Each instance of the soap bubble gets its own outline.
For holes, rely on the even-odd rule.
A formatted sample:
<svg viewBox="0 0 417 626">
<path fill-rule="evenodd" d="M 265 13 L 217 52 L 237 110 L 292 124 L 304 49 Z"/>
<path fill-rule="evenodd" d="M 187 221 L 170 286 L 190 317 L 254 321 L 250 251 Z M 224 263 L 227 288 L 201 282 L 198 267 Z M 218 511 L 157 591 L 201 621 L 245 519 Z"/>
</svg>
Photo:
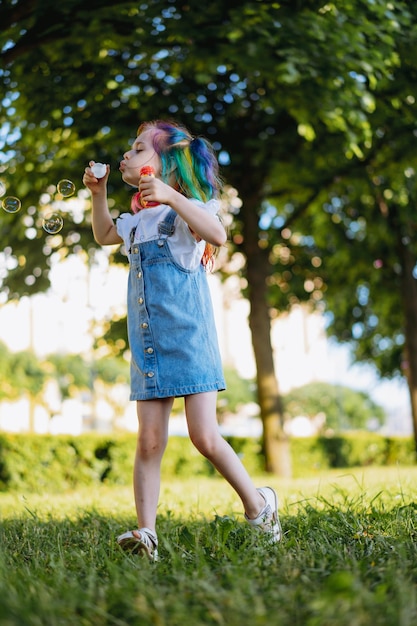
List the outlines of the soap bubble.
<svg viewBox="0 0 417 626">
<path fill-rule="evenodd" d="M 67 179 L 63 179 L 58 182 L 57 187 L 57 191 L 64 197 L 69 197 L 75 193 L 75 186 L 73 182 Z"/>
<path fill-rule="evenodd" d="M 63 218 L 58 213 L 54 213 L 44 217 L 42 224 L 43 229 L 49 234 L 55 234 L 61 231 L 63 227 L 64 223 Z"/>
<path fill-rule="evenodd" d="M 6 192 L 6 188 L 5 184 L 1 181 L 0 182 L 0 197 L 2 197 Z"/>
<path fill-rule="evenodd" d="M 8 196 L 4 198 L 2 202 L 2 206 L 3 210 L 9 213 L 15 213 L 19 211 L 21 207 L 21 201 L 16 197 L 12 196 Z"/>
<path fill-rule="evenodd" d="M 91 168 L 91 170 L 94 176 L 98 179 L 103 178 L 105 175 L 107 171 L 106 165 L 102 163 L 95 163 Z"/>
</svg>

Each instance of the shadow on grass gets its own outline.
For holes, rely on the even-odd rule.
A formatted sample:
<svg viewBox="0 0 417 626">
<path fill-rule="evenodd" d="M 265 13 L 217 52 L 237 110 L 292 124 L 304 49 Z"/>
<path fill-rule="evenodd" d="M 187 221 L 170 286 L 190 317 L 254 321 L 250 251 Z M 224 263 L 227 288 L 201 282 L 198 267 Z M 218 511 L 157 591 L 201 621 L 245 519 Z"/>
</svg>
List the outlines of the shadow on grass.
<svg viewBox="0 0 417 626">
<path fill-rule="evenodd" d="M 1 526 L 0 624 L 33 626 L 41 624 L 59 625 L 172 626 L 216 624 L 231 626 L 257 625 L 308 626 L 398 624 L 410 625 L 416 622 L 417 593 L 416 505 L 412 504 L 388 508 L 378 506 L 376 501 L 351 500 L 346 494 L 344 502 L 337 505 L 322 499 L 298 505 L 296 515 L 285 512 L 282 518 L 285 537 L 281 545 L 271 546 L 249 526 L 230 516 L 183 520 L 168 514 L 159 517 L 160 562 L 153 564 L 142 558 L 124 553 L 116 545 L 115 536 L 132 526 L 132 519 L 100 515 L 92 510 L 73 519 L 41 520 L 33 513 L 21 518 L 6 520 Z"/>
</svg>

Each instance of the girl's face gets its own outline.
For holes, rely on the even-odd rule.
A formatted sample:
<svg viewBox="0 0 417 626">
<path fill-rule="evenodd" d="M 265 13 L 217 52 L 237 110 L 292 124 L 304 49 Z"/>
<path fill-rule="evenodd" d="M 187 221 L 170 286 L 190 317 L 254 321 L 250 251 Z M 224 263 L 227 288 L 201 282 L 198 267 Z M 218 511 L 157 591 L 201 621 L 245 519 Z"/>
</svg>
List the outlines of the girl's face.
<svg viewBox="0 0 417 626">
<path fill-rule="evenodd" d="M 160 170 L 160 159 L 153 147 L 152 141 L 153 129 L 148 129 L 137 136 L 130 150 L 124 153 L 119 169 L 121 171 L 123 180 L 131 186 L 138 187 L 140 169 L 146 165 L 152 166 L 154 169 L 155 176 L 159 176 Z"/>
</svg>

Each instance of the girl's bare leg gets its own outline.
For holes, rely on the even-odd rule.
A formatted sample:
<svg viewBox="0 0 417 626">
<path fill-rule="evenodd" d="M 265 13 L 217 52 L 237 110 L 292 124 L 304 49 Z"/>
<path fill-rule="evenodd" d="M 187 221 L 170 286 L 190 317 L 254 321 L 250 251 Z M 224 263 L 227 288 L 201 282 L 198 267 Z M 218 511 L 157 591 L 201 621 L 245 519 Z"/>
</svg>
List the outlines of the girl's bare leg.
<svg viewBox="0 0 417 626">
<path fill-rule="evenodd" d="M 206 392 L 185 397 L 185 410 L 190 438 L 195 446 L 216 468 L 235 490 L 241 499 L 247 516 L 252 519 L 258 516 L 265 505 L 265 500 L 255 487 L 251 479 L 236 453 L 224 439 L 219 432 L 216 414 L 216 404 L 217 392 Z"/>
<path fill-rule="evenodd" d="M 160 487 L 160 471 L 161 463 L 168 439 L 168 421 L 174 398 L 152 400 L 142 401 L 137 401 L 137 410 L 139 426 L 133 478 L 134 494 L 139 528 L 148 528 L 155 531 L 157 506 L 158 506 Z"/>
</svg>

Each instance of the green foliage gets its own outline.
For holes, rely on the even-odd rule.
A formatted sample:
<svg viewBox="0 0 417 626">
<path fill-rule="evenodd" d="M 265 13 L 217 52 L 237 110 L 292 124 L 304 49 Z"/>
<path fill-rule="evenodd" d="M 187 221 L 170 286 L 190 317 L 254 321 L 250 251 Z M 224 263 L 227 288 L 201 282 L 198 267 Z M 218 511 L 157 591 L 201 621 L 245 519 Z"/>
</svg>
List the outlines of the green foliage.
<svg viewBox="0 0 417 626">
<path fill-rule="evenodd" d="M 218 402 L 220 413 L 227 412 L 235 413 L 239 411 L 240 408 L 246 404 L 252 403 L 256 401 L 256 385 L 254 381 L 241 378 L 237 371 L 234 369 L 226 366 L 224 369 L 224 373 L 227 389 L 219 395 Z"/>
<path fill-rule="evenodd" d="M 35 397 L 39 395 L 43 387 L 47 377 L 46 371 L 32 351 L 24 351 L 11 353 L 5 345 L 0 342 L 0 399 L 14 400 L 25 394 Z"/>
<path fill-rule="evenodd" d="M 355 191 L 355 202 L 367 196 L 348 183 L 363 171 L 373 157 L 388 164 L 397 179 L 414 157 L 413 102 L 415 98 L 414 29 L 416 15 L 413 6 L 397 0 L 388 7 L 384 1 L 355 0 L 340 6 L 334 4 L 248 1 L 236 3 L 212 2 L 205 5 L 192 0 L 184 11 L 178 2 L 125 3 L 117 6 L 106 0 L 94 9 L 94 20 L 80 0 L 47 11 L 40 5 L 29 11 L 25 1 L 1 5 L 2 45 L 4 97 L 0 106 L 0 121 L 11 129 L 4 141 L 4 179 L 10 192 L 22 198 L 24 209 L 17 215 L 2 214 L 2 231 L 11 268 L 3 283 L 11 298 L 45 289 L 54 255 L 65 256 L 82 248 L 90 251 L 94 248 L 88 214 L 82 223 L 72 224 L 71 206 L 63 233 L 46 239 L 40 225 L 40 196 L 64 177 L 79 181 L 89 157 L 112 163 L 122 154 L 140 121 L 151 116 L 175 116 L 214 141 L 220 155 L 225 155 L 224 179 L 237 188 L 243 203 L 231 232 L 237 248 L 261 271 L 260 257 L 267 257 L 262 277 L 270 286 L 269 305 L 279 310 L 291 307 L 294 300 L 309 300 L 314 304 L 328 296 L 327 280 L 341 288 L 340 271 L 350 272 L 343 282 L 350 291 L 364 266 L 370 269 L 375 258 L 384 258 L 366 245 L 355 251 L 355 271 L 347 237 L 334 241 L 332 199 Z M 109 185 L 116 215 L 129 202 L 117 172 L 112 172 Z M 393 299 L 387 316 L 378 315 L 378 320 L 393 320 L 391 328 L 401 328 L 391 314 L 399 311 L 397 290 L 386 284 L 380 303 Z M 330 307 L 341 319 L 345 333 L 353 324 L 332 300 Z M 379 226 L 373 240 L 379 241 Z M 55 198 L 53 189 L 48 204 Z"/>
<path fill-rule="evenodd" d="M 91 366 L 89 367 L 84 358 L 79 355 L 63 354 L 53 354 L 48 357 L 47 361 L 52 367 L 53 376 L 57 382 L 63 399 L 70 397 L 83 388 L 88 388 L 91 384 Z"/>
<path fill-rule="evenodd" d="M 14 353 L 9 350 L 6 345 L 0 342 L 0 399 L 14 400 L 27 393 L 31 398 L 39 398 L 47 380 L 53 379 L 57 382 L 62 399 L 73 397 L 84 389 L 90 389 L 95 379 L 99 379 L 104 383 L 110 385 L 117 383 L 129 384 L 129 364 L 121 357 L 107 357 L 94 360 L 90 362 L 80 355 L 64 354 L 53 354 L 41 360 L 32 351 L 25 351 Z"/>
<path fill-rule="evenodd" d="M 311 383 L 294 389 L 285 396 L 283 400 L 286 411 L 290 417 L 295 417 L 300 415 L 314 418 L 321 413 L 326 417 L 323 426 L 323 431 L 330 429 L 335 432 L 356 429 L 366 429 L 372 420 L 381 425 L 385 422 L 385 411 L 374 402 L 365 392 L 359 391 L 340 385 L 333 385 L 325 383 Z"/>
<path fill-rule="evenodd" d="M 104 484 L 130 485 L 131 481 L 136 436 L 131 434 L 106 436 L 94 434 L 76 436 L 22 435 L 0 434 L 0 491 L 13 491 L 39 493 L 44 491 L 57 492 L 67 489 Z M 302 438 L 291 440 L 291 452 L 294 476 L 307 476 L 331 468 L 344 468 L 393 465 L 411 465 L 416 461 L 412 438 L 406 437 L 385 437 L 374 434 L 357 434 L 334 437 Z M 164 480 L 179 477 L 217 476 L 216 472 L 212 466 L 194 447 L 188 438 L 171 437 L 162 464 L 162 473 Z M 251 475 L 260 475 L 265 466 L 260 441 L 252 438 L 226 437 Z"/>
<path fill-rule="evenodd" d="M 291 444 L 293 471 L 293 476 L 304 476 L 332 468 L 346 468 L 376 466 L 385 466 L 393 464 L 406 465 L 415 463 L 416 457 L 412 437 L 385 437 L 377 434 L 365 433 L 353 433 L 336 436 L 328 436 L 297 438 L 292 439 Z"/>
<path fill-rule="evenodd" d="M 107 384 L 121 383 L 128 384 L 130 379 L 129 370 L 130 367 L 128 362 L 121 357 L 106 357 L 95 361 L 93 367 L 94 371 L 94 375 Z"/>
<path fill-rule="evenodd" d="M 53 491 L 85 485 L 105 484 L 130 484 L 131 480 L 136 437 L 130 434 L 122 435 L 114 435 L 110 438 L 95 434 L 78 436 L 17 435 L 1 434 L 0 439 L 0 490 L 16 489 L 37 492 L 44 490 Z M 169 451 L 164 457 L 162 469 L 164 476 L 185 476 L 214 475 L 215 471 L 209 462 L 201 456 L 187 438 L 172 437 L 169 444 Z M 231 438 L 230 440 L 238 454 L 242 457 L 249 470 L 259 472 L 262 466 L 259 441 Z"/>
</svg>

